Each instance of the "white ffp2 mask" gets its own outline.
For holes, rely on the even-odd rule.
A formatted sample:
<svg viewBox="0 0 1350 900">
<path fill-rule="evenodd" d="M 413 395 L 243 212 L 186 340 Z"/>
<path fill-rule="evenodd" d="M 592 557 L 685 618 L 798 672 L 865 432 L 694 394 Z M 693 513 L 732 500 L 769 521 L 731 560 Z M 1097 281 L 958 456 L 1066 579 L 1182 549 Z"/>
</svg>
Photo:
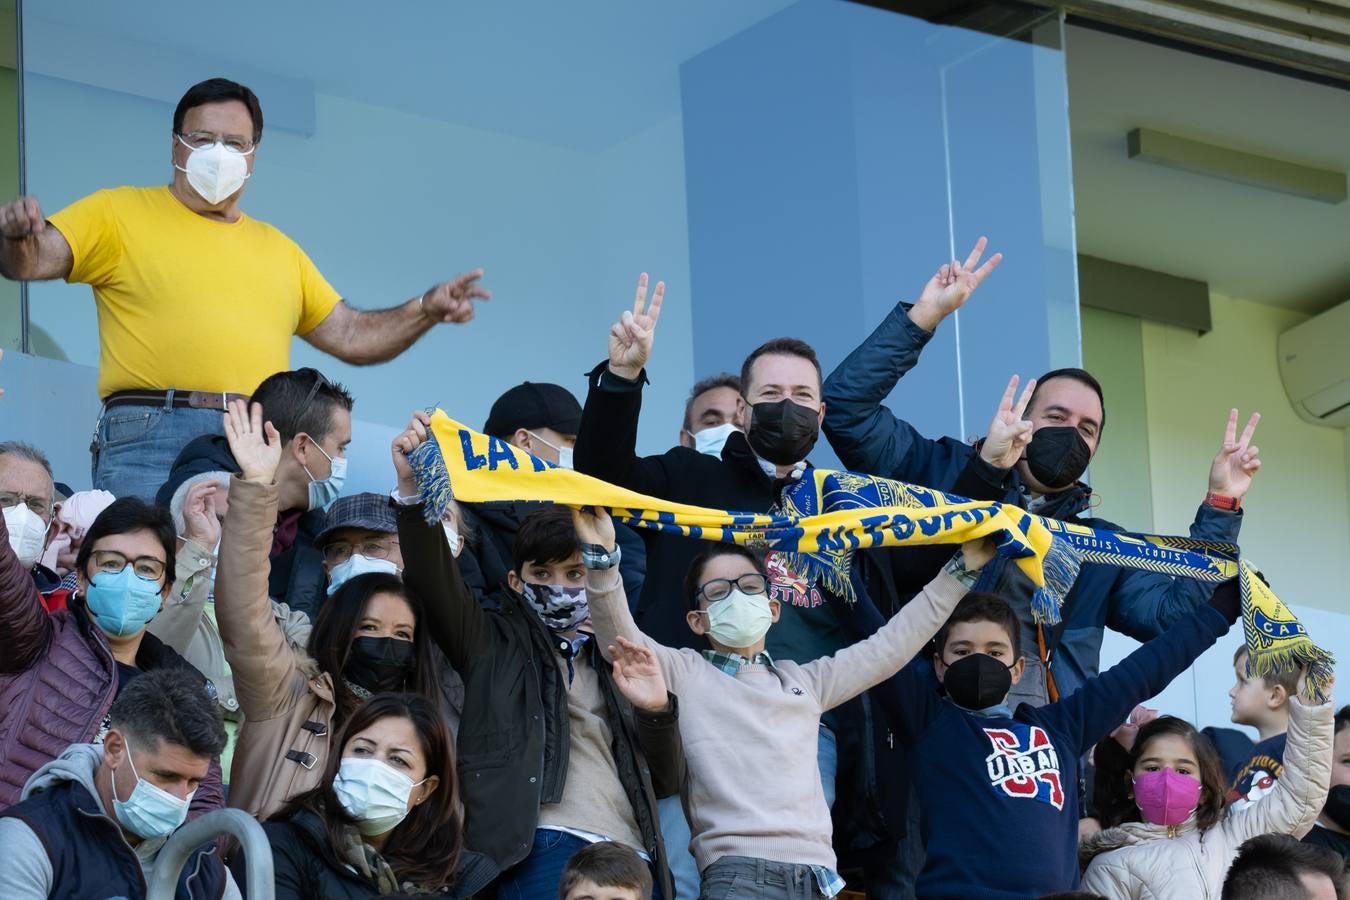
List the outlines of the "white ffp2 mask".
<svg viewBox="0 0 1350 900">
<path fill-rule="evenodd" d="M 4 510 L 4 520 L 9 533 L 9 543 L 24 569 L 31 569 L 41 556 L 44 548 L 48 525 L 25 504 L 21 502 Z"/>
<path fill-rule="evenodd" d="M 255 151 L 249 150 L 246 154 L 231 150 L 222 143 L 217 142 L 201 148 L 192 148 L 185 167 L 174 167 L 186 174 L 189 185 L 205 200 L 212 205 L 220 203 L 238 191 L 250 176 L 246 157 Z M 186 146 L 192 147 L 179 136 L 178 140 Z"/>
</svg>

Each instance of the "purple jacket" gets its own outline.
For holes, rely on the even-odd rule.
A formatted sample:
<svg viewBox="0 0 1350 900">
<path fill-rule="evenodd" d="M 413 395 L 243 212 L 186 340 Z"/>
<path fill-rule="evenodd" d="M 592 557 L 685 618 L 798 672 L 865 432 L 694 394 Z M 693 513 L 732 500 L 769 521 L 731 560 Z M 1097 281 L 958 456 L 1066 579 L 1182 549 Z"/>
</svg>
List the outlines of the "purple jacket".
<svg viewBox="0 0 1350 900">
<path fill-rule="evenodd" d="M 31 576 L 12 552 L 5 523 L 0 518 L 0 810 L 18 802 L 25 782 L 35 771 L 64 752 L 70 744 L 94 743 L 118 690 L 117 665 L 105 636 L 91 621 L 82 602 L 74 599 L 70 609 L 47 613 Z M 184 668 L 201 677 L 185 660 L 150 634 L 144 635 L 136 660 L 137 669 Z M 188 818 L 225 805 L 218 760 L 213 760 L 209 773 L 194 795 Z"/>
</svg>

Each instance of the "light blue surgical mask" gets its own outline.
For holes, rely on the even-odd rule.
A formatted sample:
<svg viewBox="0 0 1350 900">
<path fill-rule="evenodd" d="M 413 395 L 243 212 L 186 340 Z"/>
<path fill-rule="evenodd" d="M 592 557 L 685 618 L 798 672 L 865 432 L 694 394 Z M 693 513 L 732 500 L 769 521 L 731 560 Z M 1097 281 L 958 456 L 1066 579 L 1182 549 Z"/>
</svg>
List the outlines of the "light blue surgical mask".
<svg viewBox="0 0 1350 900">
<path fill-rule="evenodd" d="M 318 443 L 311 440 L 312 445 L 330 462 L 330 476 L 323 480 L 317 480 L 307 467 L 303 467 L 311 480 L 308 486 L 309 508 L 326 510 L 338 497 L 345 482 L 347 471 L 347 460 L 344 456 L 335 458 L 328 455 Z"/>
<path fill-rule="evenodd" d="M 332 568 L 329 574 L 329 585 L 326 593 L 331 596 L 347 581 L 359 575 L 374 573 L 399 574 L 399 569 L 391 560 L 368 557 L 364 555 L 355 553 L 342 563 Z"/>
<path fill-rule="evenodd" d="M 182 799 L 140 778 L 131 759 L 131 749 L 129 743 L 124 741 L 128 763 L 137 779 L 136 787 L 126 801 L 117 799 L 116 770 L 112 770 L 113 796 L 113 807 L 115 816 L 122 825 L 142 839 L 153 839 L 167 836 L 180 826 L 185 820 L 194 792 Z"/>
<path fill-rule="evenodd" d="M 110 636 L 121 637 L 132 635 L 144 629 L 160 610 L 162 602 L 160 583 L 135 574 L 130 564 L 117 573 L 99 572 L 94 575 L 86 592 L 86 603 L 99 628 Z"/>
</svg>

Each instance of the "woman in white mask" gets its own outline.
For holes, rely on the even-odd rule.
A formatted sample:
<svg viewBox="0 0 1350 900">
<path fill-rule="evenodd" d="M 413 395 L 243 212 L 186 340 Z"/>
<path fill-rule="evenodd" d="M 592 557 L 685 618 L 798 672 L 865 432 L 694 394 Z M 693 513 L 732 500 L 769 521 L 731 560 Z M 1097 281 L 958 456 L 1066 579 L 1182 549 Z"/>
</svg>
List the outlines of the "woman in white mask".
<svg viewBox="0 0 1350 900">
<path fill-rule="evenodd" d="M 407 891 L 456 898 L 469 897 L 486 886 L 497 873 L 489 860 L 464 848 L 453 741 L 434 704 L 415 694 L 385 694 L 373 696 L 351 716 L 335 739 L 342 753 L 330 755 L 320 785 L 296 798 L 264 828 L 272 849 L 278 900 L 318 897 L 342 900 Z"/>
</svg>

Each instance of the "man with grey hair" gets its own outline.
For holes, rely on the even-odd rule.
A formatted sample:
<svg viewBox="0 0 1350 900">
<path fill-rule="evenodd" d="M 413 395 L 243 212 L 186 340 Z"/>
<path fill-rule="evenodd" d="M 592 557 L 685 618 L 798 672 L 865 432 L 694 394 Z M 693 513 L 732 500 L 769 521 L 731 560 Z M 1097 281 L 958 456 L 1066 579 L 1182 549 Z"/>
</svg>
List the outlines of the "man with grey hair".
<svg viewBox="0 0 1350 900">
<path fill-rule="evenodd" d="M 58 586 L 60 580 L 56 573 L 40 565 L 39 561 L 53 533 L 55 490 L 51 466 L 45 454 L 38 448 L 21 441 L 0 442 L 0 503 L 9 535 L 9 542 L 20 562 L 32 575 L 40 591 L 49 593 Z"/>
<path fill-rule="evenodd" d="M 149 671 L 128 683 L 110 709 L 110 728 L 102 744 L 75 744 L 30 776 L 20 802 L 0 813 L 0 846 L 5 847 L 5 865 L 0 868 L 0 896 L 13 900 L 62 896 L 143 896 L 166 840 L 184 823 L 191 798 L 226 739 L 217 705 L 202 689 L 200 680 L 179 669 Z M 239 898 L 240 892 L 221 862 L 215 843 L 197 848 L 182 869 L 175 896 L 182 898 L 216 897 Z"/>
<path fill-rule="evenodd" d="M 724 372 L 701 380 L 694 385 L 686 402 L 684 418 L 678 441 L 679 445 L 719 458 L 728 437 L 734 431 L 741 431 L 744 412 L 744 402 L 741 396 L 741 379 L 736 375 Z"/>
</svg>

